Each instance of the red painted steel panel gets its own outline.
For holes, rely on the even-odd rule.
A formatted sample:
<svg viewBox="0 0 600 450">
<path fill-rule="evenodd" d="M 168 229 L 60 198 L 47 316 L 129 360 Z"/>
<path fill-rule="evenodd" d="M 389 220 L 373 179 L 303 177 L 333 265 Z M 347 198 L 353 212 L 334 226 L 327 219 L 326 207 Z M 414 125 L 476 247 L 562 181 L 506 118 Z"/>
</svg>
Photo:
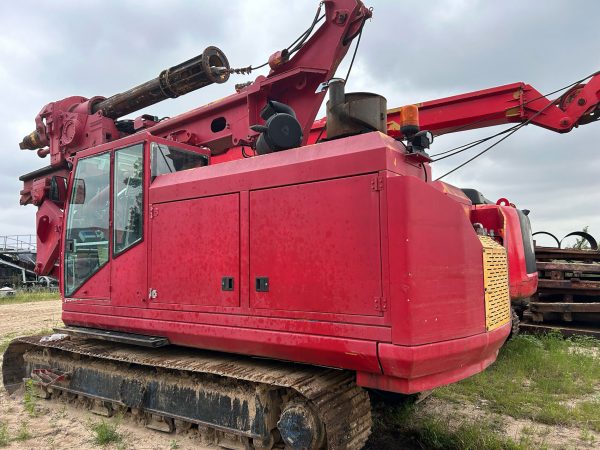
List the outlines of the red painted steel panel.
<svg viewBox="0 0 600 450">
<path fill-rule="evenodd" d="M 150 307 L 155 303 L 177 303 L 183 305 L 206 305 L 239 306 L 240 279 L 239 274 L 239 222 L 239 194 L 219 196 L 153 205 L 151 211 L 153 217 L 150 221 L 151 235 L 151 258 L 150 289 L 156 290 L 156 298 L 150 300 Z M 234 277 L 234 287 L 233 291 L 222 291 L 222 277 Z"/>
<path fill-rule="evenodd" d="M 92 310 L 86 302 L 71 302 L 63 306 L 65 310 L 80 313 L 129 317 L 137 317 L 145 319 L 162 320 L 174 322 L 187 322 L 192 323 L 267 330 L 341 337 L 383 342 L 391 342 L 391 327 L 318 320 L 281 318 L 269 316 L 258 316 L 263 310 L 255 310 L 253 315 L 232 314 L 227 312 L 215 313 L 164 310 L 151 308 L 141 311 L 137 309 L 122 307 L 113 307 L 109 305 L 96 305 Z"/>
<path fill-rule="evenodd" d="M 386 196 L 382 195 L 381 191 L 385 191 L 387 186 L 387 176 L 398 176 L 396 173 L 383 170 L 378 173 L 377 186 L 380 192 L 380 229 L 381 251 L 382 290 L 382 297 L 380 304 L 383 311 L 383 317 L 385 325 L 391 325 L 391 316 L 389 309 L 388 301 L 391 297 L 390 286 L 389 241 L 389 235 L 390 231 L 388 227 L 389 223 L 388 218 L 388 208 Z"/>
<path fill-rule="evenodd" d="M 108 302 L 110 298 L 110 284 L 111 278 L 110 259 L 109 261 L 80 286 L 73 294 L 71 298 L 95 300 L 99 300 L 104 302 Z"/>
<path fill-rule="evenodd" d="M 386 193 L 387 197 L 390 258 L 391 296 L 390 301 L 393 326 L 392 340 L 396 345 L 417 345 L 469 336 L 485 331 L 482 247 L 462 204 L 431 186 L 413 177 L 400 176 L 387 178 Z"/>
<path fill-rule="evenodd" d="M 111 265 L 112 269 L 111 280 L 111 304 L 117 306 L 128 306 L 145 308 L 147 306 L 148 294 L 147 261 L 148 255 L 145 237 L 144 240 L 117 256 L 113 255 Z"/>
<path fill-rule="evenodd" d="M 257 308 L 326 312 L 362 315 L 380 315 L 381 311 L 376 308 L 375 300 L 382 296 L 379 212 L 379 191 L 375 190 L 372 183 L 377 183 L 377 174 L 373 174 L 250 192 L 250 282 L 254 283 L 256 277 L 269 277 L 269 292 L 256 292 L 255 285 L 251 284 L 250 306 Z"/>
<path fill-rule="evenodd" d="M 407 347 L 381 343 L 378 347 L 380 363 L 385 374 L 381 375 L 370 373 L 357 373 L 357 383 L 362 386 L 409 394 L 419 392 L 455 382 L 481 371 L 495 361 L 498 352 L 510 332 L 511 325 L 507 324 L 493 331 L 461 339 L 456 339 L 427 345 Z"/>
<path fill-rule="evenodd" d="M 228 307 L 212 305 L 205 306 L 199 305 L 183 305 L 175 303 L 153 303 L 153 308 L 169 311 L 190 311 L 206 313 L 219 313 L 241 315 L 252 315 L 264 317 L 275 317 L 326 322 L 337 322 L 357 324 L 376 325 L 389 325 L 385 318 L 380 316 L 363 316 L 347 314 L 315 312 L 303 311 L 293 311 L 262 309 L 258 308 L 249 308 L 246 304 L 249 297 L 247 296 L 242 298 L 243 306 Z M 249 291 L 249 285 L 246 291 Z M 243 291 L 244 285 L 241 286 Z"/>
<path fill-rule="evenodd" d="M 493 331 L 458 339 L 417 346 L 403 346 L 383 343 L 379 344 L 379 356 L 384 374 L 402 378 L 417 378 L 453 369 L 470 365 L 497 351 L 507 337 L 510 331 L 510 324 L 507 324 Z"/>
<path fill-rule="evenodd" d="M 202 336 L 201 348 L 250 355 L 254 355 L 327 366 L 357 370 L 374 373 L 381 373 L 377 355 L 377 343 L 351 339 L 280 332 L 263 330 L 168 321 L 109 316 L 94 314 L 82 314 L 71 312 L 64 312 L 65 319 L 72 324 L 104 329 L 108 328 L 137 333 L 143 333 L 153 329 L 153 334 L 167 337 L 173 344 L 198 348 L 198 336 Z"/>
</svg>

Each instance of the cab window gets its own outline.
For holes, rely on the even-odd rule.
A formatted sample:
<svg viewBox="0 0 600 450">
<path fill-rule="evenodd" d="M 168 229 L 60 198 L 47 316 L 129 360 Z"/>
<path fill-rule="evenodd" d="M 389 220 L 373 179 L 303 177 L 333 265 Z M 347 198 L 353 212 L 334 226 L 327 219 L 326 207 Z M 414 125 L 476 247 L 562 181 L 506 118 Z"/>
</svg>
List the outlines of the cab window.
<svg viewBox="0 0 600 450">
<path fill-rule="evenodd" d="M 115 164 L 113 184 L 113 224 L 113 251 L 115 255 L 124 251 L 143 239 L 143 175 L 144 171 L 143 156 L 143 145 L 142 143 L 115 151 Z"/>
<path fill-rule="evenodd" d="M 152 161 L 151 172 L 152 178 L 161 175 L 199 167 L 208 165 L 208 158 L 204 155 L 181 149 L 170 145 L 160 144 L 153 142 L 151 149 L 151 157 Z"/>
</svg>

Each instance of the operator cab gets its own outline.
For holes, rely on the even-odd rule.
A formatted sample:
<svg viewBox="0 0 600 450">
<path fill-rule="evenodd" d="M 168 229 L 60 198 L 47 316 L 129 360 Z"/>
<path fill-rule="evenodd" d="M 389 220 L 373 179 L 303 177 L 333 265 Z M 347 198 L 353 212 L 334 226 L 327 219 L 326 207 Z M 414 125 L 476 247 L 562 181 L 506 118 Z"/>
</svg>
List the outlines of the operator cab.
<svg viewBox="0 0 600 450">
<path fill-rule="evenodd" d="M 74 158 L 74 170 L 70 184 L 65 235 L 64 258 L 64 297 L 81 297 L 108 298 L 109 292 L 105 292 L 98 286 L 79 293 L 80 288 L 94 275 L 101 271 L 111 259 L 116 258 L 143 241 L 147 213 L 146 198 L 149 186 L 158 176 L 209 165 L 209 150 L 177 143 L 144 133 L 82 152 Z"/>
</svg>

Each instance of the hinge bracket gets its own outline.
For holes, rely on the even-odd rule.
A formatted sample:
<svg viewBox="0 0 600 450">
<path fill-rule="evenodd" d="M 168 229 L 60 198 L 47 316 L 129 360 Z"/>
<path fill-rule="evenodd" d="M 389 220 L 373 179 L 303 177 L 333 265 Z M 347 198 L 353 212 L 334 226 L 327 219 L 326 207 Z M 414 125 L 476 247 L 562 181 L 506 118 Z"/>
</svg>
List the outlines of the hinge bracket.
<svg viewBox="0 0 600 450">
<path fill-rule="evenodd" d="M 382 312 L 387 310 L 387 300 L 383 297 L 375 297 L 374 300 L 374 306 L 376 311 L 382 311 Z"/>
<path fill-rule="evenodd" d="M 378 176 L 375 177 L 371 179 L 371 189 L 374 191 L 382 191 L 384 188 L 384 177 L 378 175 Z"/>
<path fill-rule="evenodd" d="M 151 207 L 150 208 L 150 218 L 152 219 L 158 216 L 159 211 L 157 207 L 153 206 Z"/>
</svg>

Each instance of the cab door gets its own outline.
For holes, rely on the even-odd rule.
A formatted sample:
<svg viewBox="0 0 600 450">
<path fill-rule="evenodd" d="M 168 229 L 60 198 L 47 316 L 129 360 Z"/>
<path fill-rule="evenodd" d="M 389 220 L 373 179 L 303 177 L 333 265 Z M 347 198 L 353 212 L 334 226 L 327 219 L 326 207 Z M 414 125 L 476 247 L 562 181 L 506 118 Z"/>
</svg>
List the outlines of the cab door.
<svg viewBox="0 0 600 450">
<path fill-rule="evenodd" d="M 147 214 L 147 191 L 148 177 L 146 173 L 147 168 L 147 142 L 137 142 L 113 151 L 112 203 L 111 246 L 112 261 L 111 266 L 111 305 L 116 306 L 143 308 L 147 307 L 147 238 L 146 234 Z"/>
<path fill-rule="evenodd" d="M 74 173 L 68 207 L 66 227 L 63 273 L 63 288 L 65 298 L 107 301 L 110 297 L 110 223 L 111 155 L 109 151 L 95 155 L 78 159 Z"/>
<path fill-rule="evenodd" d="M 64 294 L 67 298 L 109 303 L 114 306 L 147 307 L 147 255 L 145 237 L 146 220 L 147 168 L 145 153 L 147 146 L 144 141 L 135 141 L 122 147 L 78 159 L 73 178 L 67 218 L 64 273 Z"/>
</svg>

